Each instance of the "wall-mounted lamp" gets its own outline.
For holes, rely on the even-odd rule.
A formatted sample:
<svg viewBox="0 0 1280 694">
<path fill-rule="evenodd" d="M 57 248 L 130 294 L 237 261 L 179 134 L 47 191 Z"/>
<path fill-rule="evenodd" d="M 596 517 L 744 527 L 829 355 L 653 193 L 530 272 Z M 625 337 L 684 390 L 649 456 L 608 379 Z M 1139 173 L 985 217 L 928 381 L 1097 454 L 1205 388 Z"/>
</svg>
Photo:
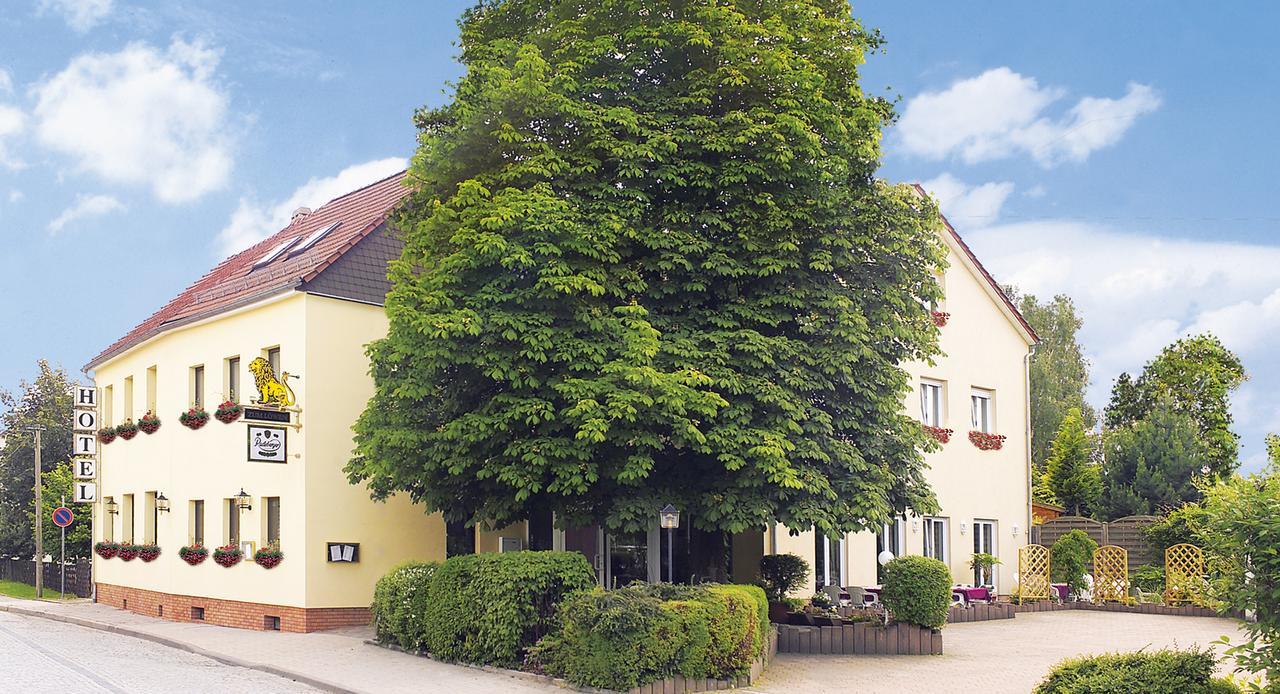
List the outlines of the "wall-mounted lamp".
<svg viewBox="0 0 1280 694">
<path fill-rule="evenodd" d="M 251 510 L 252 508 L 250 495 L 247 494 L 242 487 L 238 494 L 235 495 L 238 510 L 244 511 Z"/>
<path fill-rule="evenodd" d="M 118 506 L 113 497 L 107 497 L 104 503 L 104 508 L 107 514 L 112 515 L 118 514 Z"/>
<path fill-rule="evenodd" d="M 916 518 L 912 518 L 912 531 L 914 532 L 918 532 L 919 522 L 920 521 Z"/>
<path fill-rule="evenodd" d="M 1013 524 L 1012 529 L 1012 535 L 1016 537 L 1019 533 L 1019 526 Z"/>
<path fill-rule="evenodd" d="M 170 505 L 169 501 L 162 492 L 158 492 L 155 500 L 157 512 L 170 512 Z"/>
<path fill-rule="evenodd" d="M 959 531 L 961 535 L 965 535 L 967 528 L 967 523 L 961 522 L 959 525 Z"/>
</svg>

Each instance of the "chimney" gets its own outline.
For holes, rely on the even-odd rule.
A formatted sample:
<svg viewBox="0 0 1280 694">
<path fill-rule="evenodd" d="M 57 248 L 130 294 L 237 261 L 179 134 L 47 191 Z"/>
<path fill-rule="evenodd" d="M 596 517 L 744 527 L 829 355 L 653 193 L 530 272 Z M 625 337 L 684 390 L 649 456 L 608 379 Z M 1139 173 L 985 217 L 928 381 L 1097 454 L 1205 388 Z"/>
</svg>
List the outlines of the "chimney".
<svg viewBox="0 0 1280 694">
<path fill-rule="evenodd" d="M 291 215 L 291 223 L 310 214 L 313 211 L 308 207 L 303 206 L 294 210 Z"/>
</svg>

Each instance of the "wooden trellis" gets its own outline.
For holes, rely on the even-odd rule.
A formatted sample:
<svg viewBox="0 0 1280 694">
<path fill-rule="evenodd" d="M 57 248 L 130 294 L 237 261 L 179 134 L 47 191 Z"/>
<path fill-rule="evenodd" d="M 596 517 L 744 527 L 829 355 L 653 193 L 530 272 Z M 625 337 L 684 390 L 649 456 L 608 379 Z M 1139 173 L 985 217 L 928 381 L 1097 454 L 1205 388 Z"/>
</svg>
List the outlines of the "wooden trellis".
<svg viewBox="0 0 1280 694">
<path fill-rule="evenodd" d="M 1037 599 L 1046 599 L 1050 597 L 1052 589 L 1050 582 L 1050 553 L 1047 547 L 1036 543 L 1020 547 L 1018 557 L 1019 571 L 1018 596 L 1020 600 Z"/>
<path fill-rule="evenodd" d="M 1206 585 L 1204 556 L 1201 548 L 1190 544 L 1178 544 L 1165 549 L 1165 589 L 1163 597 L 1166 604 L 1187 603 L 1203 606 Z"/>
<path fill-rule="evenodd" d="M 1128 596 L 1129 585 L 1128 566 L 1128 552 L 1124 548 L 1113 545 L 1107 545 L 1098 548 L 1093 554 L 1094 578 L 1094 602 L 1100 604 L 1109 601 L 1124 602 Z"/>
</svg>

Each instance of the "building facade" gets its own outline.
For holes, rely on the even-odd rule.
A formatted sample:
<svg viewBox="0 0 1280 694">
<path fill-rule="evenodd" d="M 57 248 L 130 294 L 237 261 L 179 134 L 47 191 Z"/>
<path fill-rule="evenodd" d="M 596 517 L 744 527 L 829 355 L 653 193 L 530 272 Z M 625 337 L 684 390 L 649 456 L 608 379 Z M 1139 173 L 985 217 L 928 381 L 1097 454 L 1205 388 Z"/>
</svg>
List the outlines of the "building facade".
<svg viewBox="0 0 1280 694">
<path fill-rule="evenodd" d="M 943 230 L 951 265 L 940 277 L 947 298 L 937 311 L 943 354 L 932 364 L 905 364 L 917 387 L 903 403 L 927 425 L 954 432 L 940 450 L 928 455 L 929 478 L 943 510 L 934 517 L 905 517 L 891 528 L 834 539 L 776 528 L 729 537 L 692 530 L 688 521 L 668 536 L 655 525 L 647 531 L 622 536 L 591 528 L 556 529 L 550 513 L 500 530 L 453 527 L 401 496 L 377 503 L 342 473 L 353 449 L 351 428 L 373 392 L 364 346 L 386 334 L 386 268 L 401 248 L 386 219 L 405 193 L 401 174 L 337 198 L 315 211 L 300 210 L 283 231 L 222 263 L 89 363 L 99 395 L 99 420 L 108 428 L 158 415 L 161 428 L 100 444 L 94 540 L 158 545 L 162 554 L 153 561 L 94 558 L 98 601 L 154 616 L 258 629 L 305 631 L 366 622 L 374 584 L 388 569 L 409 559 L 434 560 L 465 552 L 559 549 L 582 551 L 595 566 L 602 586 L 622 585 L 633 580 L 754 581 L 762 554 L 791 552 L 811 562 L 813 587 L 876 584 L 879 555 L 928 554 L 947 562 L 957 583 L 993 585 L 1005 593 L 1013 587 L 1018 546 L 1025 545 L 1030 522 L 1027 358 L 1035 336 L 953 229 Z M 180 547 L 241 548 L 246 558 L 227 568 L 210 559 L 192 566 L 178 557 Z M 183 426 L 178 416 L 194 408 L 213 414 L 225 402 L 244 411 L 231 423 L 212 417 L 200 427 Z M 992 573 L 976 575 L 967 565 L 976 550 L 996 555 L 1003 561 Z M 256 549 L 277 547 L 285 558 L 269 569 L 252 561 Z M 968 439 L 971 431 L 1003 438 L 997 450 L 982 450 Z M 665 564 L 670 537 L 672 565 Z"/>
</svg>

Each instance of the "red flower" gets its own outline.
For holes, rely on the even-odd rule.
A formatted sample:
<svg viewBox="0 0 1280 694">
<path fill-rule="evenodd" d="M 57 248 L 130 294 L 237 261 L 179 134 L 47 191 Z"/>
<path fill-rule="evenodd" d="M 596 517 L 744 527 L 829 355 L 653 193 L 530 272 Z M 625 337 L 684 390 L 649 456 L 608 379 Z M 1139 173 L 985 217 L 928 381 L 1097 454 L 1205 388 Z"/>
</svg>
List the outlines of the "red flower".
<svg viewBox="0 0 1280 694">
<path fill-rule="evenodd" d="M 951 436 L 954 432 L 954 430 L 927 425 L 923 425 L 925 431 L 942 444 L 948 443 Z"/>
<path fill-rule="evenodd" d="M 981 450 L 1000 450 L 1007 439 L 1004 435 L 993 434 L 977 431 L 971 431 L 969 434 L 969 439 L 973 445 Z"/>
<path fill-rule="evenodd" d="M 931 317 L 935 325 L 940 328 L 946 325 L 951 314 L 946 312 L 936 311 L 931 311 Z"/>
</svg>

